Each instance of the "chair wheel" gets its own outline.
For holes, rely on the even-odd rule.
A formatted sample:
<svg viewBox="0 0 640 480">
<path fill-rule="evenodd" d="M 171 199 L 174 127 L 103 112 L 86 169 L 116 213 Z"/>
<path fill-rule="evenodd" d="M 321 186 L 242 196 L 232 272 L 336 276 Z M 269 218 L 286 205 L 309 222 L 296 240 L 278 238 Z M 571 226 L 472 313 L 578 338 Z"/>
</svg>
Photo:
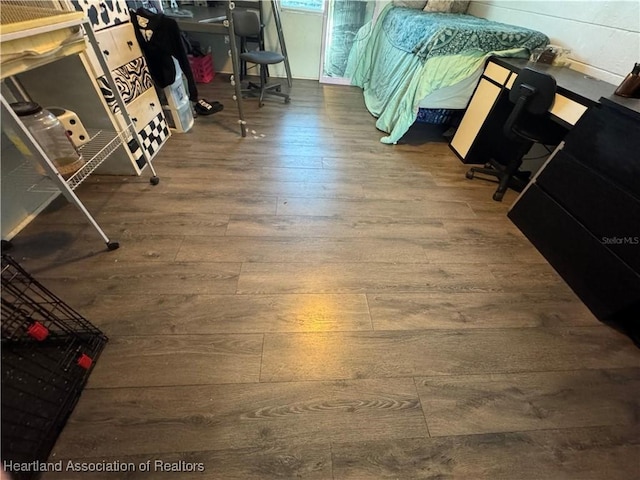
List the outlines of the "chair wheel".
<svg viewBox="0 0 640 480">
<path fill-rule="evenodd" d="M 159 177 L 155 176 L 152 176 L 150 179 L 150 184 L 152 185 L 156 185 L 158 184 L 160 180 Z"/>
<path fill-rule="evenodd" d="M 119 248 L 119 242 L 108 242 L 107 245 L 108 250 L 111 251 L 115 250 Z"/>
<path fill-rule="evenodd" d="M 289 104 L 290 102 L 290 97 L 286 97 L 284 101 L 285 104 Z"/>
<path fill-rule="evenodd" d="M 276 92 L 281 92 L 281 86 L 277 86 L 275 89 Z"/>
<path fill-rule="evenodd" d="M 465 175 L 467 179 L 473 179 L 474 177 L 474 173 L 472 170 L 468 170 Z"/>
<path fill-rule="evenodd" d="M 504 194 L 504 192 L 495 192 L 493 195 L 493 200 L 496 201 L 502 201 Z"/>
</svg>

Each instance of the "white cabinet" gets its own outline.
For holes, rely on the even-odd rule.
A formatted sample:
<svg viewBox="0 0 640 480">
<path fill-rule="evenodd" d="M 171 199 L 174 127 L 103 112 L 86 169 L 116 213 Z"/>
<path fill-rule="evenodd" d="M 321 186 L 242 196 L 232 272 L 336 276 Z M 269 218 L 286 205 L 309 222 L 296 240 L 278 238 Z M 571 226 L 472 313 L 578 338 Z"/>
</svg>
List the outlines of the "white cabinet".
<svg viewBox="0 0 640 480">
<path fill-rule="evenodd" d="M 144 155 L 152 160 L 170 136 L 170 131 L 147 66 L 130 21 L 129 10 L 125 0 L 112 0 L 108 2 L 98 0 L 66 1 L 66 7 L 70 10 L 77 10 L 86 16 L 91 24 L 98 44 L 98 49 L 106 62 L 107 68 L 114 79 L 141 142 L 140 146 L 133 143 L 130 147 L 131 160 L 137 168 L 135 173 L 139 174 L 145 164 Z M 95 79 L 95 89 L 100 92 L 109 110 L 111 121 L 121 128 L 126 128 L 126 120 L 123 120 L 113 92 L 104 75 L 104 70 L 94 51 L 89 49 L 83 59 L 85 67 Z M 110 162 L 101 166 L 97 173 L 108 174 L 124 174 L 114 163 Z"/>
<path fill-rule="evenodd" d="M 170 131 L 144 57 L 136 39 L 133 25 L 129 22 L 102 29 L 95 34 L 100 51 L 106 60 L 108 68 L 118 87 L 120 95 L 124 101 L 128 113 L 134 123 L 136 130 L 142 141 L 141 148 L 151 160 L 170 136 Z M 114 99 L 114 95 L 105 79 L 103 69 L 95 56 L 89 55 L 88 67 L 93 73 L 111 114 L 120 125 L 124 124 L 119 108 Z M 139 166 L 145 162 L 140 159 L 139 149 L 134 155 Z"/>
</svg>

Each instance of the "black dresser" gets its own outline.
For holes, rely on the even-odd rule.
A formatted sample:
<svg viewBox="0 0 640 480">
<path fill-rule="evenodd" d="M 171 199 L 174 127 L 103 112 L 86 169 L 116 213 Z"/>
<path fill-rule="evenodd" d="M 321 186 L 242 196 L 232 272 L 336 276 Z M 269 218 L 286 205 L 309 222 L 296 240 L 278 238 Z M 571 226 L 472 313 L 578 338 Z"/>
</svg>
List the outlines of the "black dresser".
<svg viewBox="0 0 640 480">
<path fill-rule="evenodd" d="M 639 101 L 611 98 L 601 98 L 599 104 L 588 109 L 565 138 L 565 143 L 558 149 L 512 206 L 508 216 L 537 248 L 599 320 L 626 331 L 640 346 L 640 116 Z"/>
</svg>

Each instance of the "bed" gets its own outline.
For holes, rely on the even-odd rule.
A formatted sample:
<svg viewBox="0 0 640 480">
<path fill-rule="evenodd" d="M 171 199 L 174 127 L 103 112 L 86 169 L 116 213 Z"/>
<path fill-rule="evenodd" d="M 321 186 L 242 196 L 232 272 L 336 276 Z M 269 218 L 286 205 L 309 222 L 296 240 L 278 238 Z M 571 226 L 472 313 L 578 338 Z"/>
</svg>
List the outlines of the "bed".
<svg viewBox="0 0 640 480">
<path fill-rule="evenodd" d="M 464 14 L 442 13 L 429 13 L 409 8 L 396 7 L 390 3 L 383 9 L 375 23 L 369 23 L 359 30 L 349 57 L 346 74 L 353 84 L 363 88 L 366 107 L 377 118 L 376 127 L 389 134 L 380 141 L 389 144 L 397 143 L 415 121 L 421 109 L 447 111 L 466 108 L 487 58 L 492 55 L 510 57 L 528 57 L 532 50 L 547 45 L 549 41 L 547 36 L 539 32 L 521 27 L 494 22 Z"/>
</svg>

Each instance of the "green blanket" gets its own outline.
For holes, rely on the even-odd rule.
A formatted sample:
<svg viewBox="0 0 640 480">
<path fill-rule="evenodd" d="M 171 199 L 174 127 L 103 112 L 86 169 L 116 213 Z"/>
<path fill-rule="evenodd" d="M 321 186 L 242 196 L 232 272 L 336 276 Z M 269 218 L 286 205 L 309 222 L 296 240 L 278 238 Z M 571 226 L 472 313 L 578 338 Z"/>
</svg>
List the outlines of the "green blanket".
<svg viewBox="0 0 640 480">
<path fill-rule="evenodd" d="M 375 25 L 367 24 L 357 34 L 347 67 L 346 75 L 351 78 L 351 83 L 363 88 L 365 103 L 370 112 L 378 118 L 376 127 L 390 134 L 380 140 L 384 143 L 396 143 L 406 132 L 416 119 L 419 102 L 426 96 L 438 89 L 454 85 L 476 72 L 490 55 L 527 57 L 530 50 L 548 43 L 548 38 L 539 32 L 465 15 L 430 13 L 395 7 L 390 3 L 381 13 Z"/>
</svg>

